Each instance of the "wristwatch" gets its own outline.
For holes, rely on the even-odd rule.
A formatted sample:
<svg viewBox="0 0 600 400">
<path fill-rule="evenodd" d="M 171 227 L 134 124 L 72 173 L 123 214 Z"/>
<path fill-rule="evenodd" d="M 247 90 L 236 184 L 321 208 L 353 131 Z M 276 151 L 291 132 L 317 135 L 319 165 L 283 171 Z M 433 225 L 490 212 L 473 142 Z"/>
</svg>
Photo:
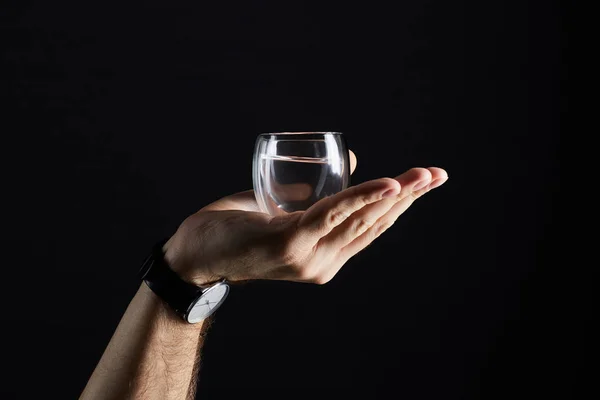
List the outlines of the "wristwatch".
<svg viewBox="0 0 600 400">
<path fill-rule="evenodd" d="M 225 280 L 217 282 L 207 287 L 201 287 L 185 281 L 176 274 L 169 266 L 164 257 L 163 247 L 167 240 L 167 238 L 155 244 L 139 270 L 139 275 L 152 291 L 166 303 L 182 318 L 189 323 L 197 323 L 209 317 L 222 305 L 229 292 L 229 286 Z"/>
</svg>

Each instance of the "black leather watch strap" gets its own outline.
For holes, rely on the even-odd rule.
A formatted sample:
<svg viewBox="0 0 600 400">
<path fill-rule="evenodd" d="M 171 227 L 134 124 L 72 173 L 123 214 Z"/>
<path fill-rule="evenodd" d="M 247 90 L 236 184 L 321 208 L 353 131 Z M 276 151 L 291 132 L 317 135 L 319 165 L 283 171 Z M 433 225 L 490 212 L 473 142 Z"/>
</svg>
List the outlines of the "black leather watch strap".
<svg viewBox="0 0 600 400">
<path fill-rule="evenodd" d="M 150 288 L 154 292 L 184 319 L 189 308 L 202 293 L 202 288 L 187 282 L 180 278 L 168 265 L 164 258 L 163 246 L 168 239 L 164 239 L 154 245 L 151 254 L 146 258 L 139 271 L 140 277 Z"/>
</svg>

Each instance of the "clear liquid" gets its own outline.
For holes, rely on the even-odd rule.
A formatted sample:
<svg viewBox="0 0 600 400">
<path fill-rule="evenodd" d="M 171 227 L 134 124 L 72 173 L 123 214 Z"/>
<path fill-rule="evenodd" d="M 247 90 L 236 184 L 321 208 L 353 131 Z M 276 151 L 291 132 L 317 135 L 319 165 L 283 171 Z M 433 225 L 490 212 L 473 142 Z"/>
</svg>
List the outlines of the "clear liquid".
<svg viewBox="0 0 600 400">
<path fill-rule="evenodd" d="M 305 210 L 319 200 L 343 190 L 348 184 L 341 161 L 335 162 L 328 158 L 319 158 L 270 155 L 271 156 L 261 155 L 258 167 L 258 175 L 257 196 L 262 209 L 273 215 L 278 215 L 291 212 Z"/>
</svg>

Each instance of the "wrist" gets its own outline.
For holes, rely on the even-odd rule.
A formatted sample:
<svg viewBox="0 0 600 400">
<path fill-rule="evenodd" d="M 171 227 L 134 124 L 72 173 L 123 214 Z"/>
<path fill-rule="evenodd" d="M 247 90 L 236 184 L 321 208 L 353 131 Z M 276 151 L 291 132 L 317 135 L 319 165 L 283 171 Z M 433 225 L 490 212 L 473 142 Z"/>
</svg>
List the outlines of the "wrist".
<svg viewBox="0 0 600 400">
<path fill-rule="evenodd" d="M 164 259 L 170 268 L 183 280 L 187 282 L 201 287 L 208 286 L 225 278 L 212 273 L 207 263 L 202 263 L 194 252 L 189 250 L 184 241 L 173 235 L 163 246 Z"/>
</svg>

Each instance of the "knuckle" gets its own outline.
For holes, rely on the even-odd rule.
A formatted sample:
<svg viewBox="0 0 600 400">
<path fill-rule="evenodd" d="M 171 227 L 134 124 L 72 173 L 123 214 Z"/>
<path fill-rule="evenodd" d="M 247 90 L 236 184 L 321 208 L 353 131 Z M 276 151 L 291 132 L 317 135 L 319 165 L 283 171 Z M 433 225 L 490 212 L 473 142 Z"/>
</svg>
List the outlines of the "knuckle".
<svg viewBox="0 0 600 400">
<path fill-rule="evenodd" d="M 347 214 L 343 208 L 341 209 L 335 209 L 330 212 L 327 219 L 327 222 L 329 226 L 335 226 L 339 224 L 346 219 L 348 215 Z"/>
<path fill-rule="evenodd" d="M 372 193 L 364 195 L 355 198 L 351 205 L 352 209 L 356 210 L 360 209 L 369 204 L 373 202 L 379 198 L 379 193 Z"/>
<path fill-rule="evenodd" d="M 420 198 L 423 193 L 421 192 L 423 191 L 411 191 L 409 195 L 410 203 L 411 203 Z"/>
<path fill-rule="evenodd" d="M 369 229 L 373 224 L 374 223 L 370 220 L 366 218 L 358 218 L 354 225 L 354 233 L 358 235 L 362 234 L 363 233 Z"/>
</svg>

